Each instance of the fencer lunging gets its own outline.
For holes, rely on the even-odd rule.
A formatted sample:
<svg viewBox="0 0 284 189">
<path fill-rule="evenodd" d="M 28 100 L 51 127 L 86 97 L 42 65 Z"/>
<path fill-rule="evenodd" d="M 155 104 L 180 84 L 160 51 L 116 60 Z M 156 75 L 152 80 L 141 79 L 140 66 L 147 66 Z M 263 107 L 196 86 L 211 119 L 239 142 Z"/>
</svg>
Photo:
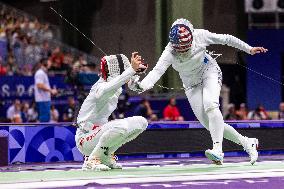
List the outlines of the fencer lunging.
<svg viewBox="0 0 284 189">
<path fill-rule="evenodd" d="M 148 124 L 146 119 L 140 116 L 136 116 L 123 119 L 119 119 L 108 122 L 108 118 L 117 106 L 118 98 L 122 91 L 122 85 L 123 85 L 140 70 L 141 58 L 137 53 L 132 53 L 131 64 L 126 56 L 122 54 L 106 56 L 101 59 L 101 77 L 92 87 L 88 96 L 84 101 L 78 115 L 77 122 L 78 130 L 77 128 L 75 139 L 77 147 L 81 153 L 88 157 L 84 160 L 83 169 L 97 170 L 97 171 L 122 168 L 120 164 L 116 162 L 113 155 L 116 150 L 124 144 L 132 140 L 145 130 Z"/>
<path fill-rule="evenodd" d="M 237 48 L 249 54 L 253 55 L 257 53 L 266 52 L 267 49 L 260 47 L 252 47 L 235 37 L 230 35 L 212 33 L 203 29 L 194 29 L 192 24 L 187 19 L 177 19 L 172 25 L 169 36 L 169 43 L 165 48 L 155 67 L 149 73 L 141 82 L 137 81 L 137 77 L 130 88 L 138 92 L 142 92 L 153 87 L 170 65 L 177 71 L 178 71 L 184 87 L 186 95 L 189 101 L 194 113 L 203 126 L 210 131 L 211 136 L 213 143 L 213 150 L 206 150 L 205 155 L 216 164 L 222 164 L 224 155 L 223 153 L 222 146 L 223 136 L 227 139 L 243 146 L 245 150 L 249 155 L 251 164 L 254 164 L 258 157 L 257 149 L 258 140 L 254 138 L 248 138 L 241 135 L 232 127 L 224 122 L 222 115 L 219 109 L 219 99 L 222 82 L 222 73 L 215 59 L 212 58 L 206 51 L 206 47 L 212 44 L 219 44 L 226 45 Z"/>
</svg>

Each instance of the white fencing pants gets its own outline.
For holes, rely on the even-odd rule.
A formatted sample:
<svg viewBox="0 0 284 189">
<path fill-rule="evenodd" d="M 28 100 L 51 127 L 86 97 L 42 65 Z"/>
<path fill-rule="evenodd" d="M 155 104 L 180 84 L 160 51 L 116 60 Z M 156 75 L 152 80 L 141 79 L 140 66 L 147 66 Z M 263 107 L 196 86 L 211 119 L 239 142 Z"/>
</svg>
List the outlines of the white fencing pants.
<svg viewBox="0 0 284 189">
<path fill-rule="evenodd" d="M 204 75 L 202 84 L 186 91 L 186 95 L 188 99 L 192 109 L 195 115 L 199 121 L 206 129 L 210 131 L 213 142 L 222 142 L 221 137 L 223 137 L 238 144 L 242 144 L 243 136 L 237 132 L 234 128 L 224 122 L 221 112 L 219 108 L 219 99 L 221 87 L 220 78 L 221 76 L 219 67 L 210 67 L 213 69 L 207 71 Z"/>
<path fill-rule="evenodd" d="M 77 147 L 82 154 L 93 157 L 93 156 L 100 157 L 114 153 L 116 150 L 124 144 L 136 138 L 140 134 L 147 128 L 148 124 L 147 120 L 143 117 L 139 116 L 136 116 L 123 119 L 119 119 L 111 121 L 103 125 L 99 131 L 95 130 L 91 132 L 84 134 L 82 133 L 76 136 L 76 143 Z"/>
</svg>

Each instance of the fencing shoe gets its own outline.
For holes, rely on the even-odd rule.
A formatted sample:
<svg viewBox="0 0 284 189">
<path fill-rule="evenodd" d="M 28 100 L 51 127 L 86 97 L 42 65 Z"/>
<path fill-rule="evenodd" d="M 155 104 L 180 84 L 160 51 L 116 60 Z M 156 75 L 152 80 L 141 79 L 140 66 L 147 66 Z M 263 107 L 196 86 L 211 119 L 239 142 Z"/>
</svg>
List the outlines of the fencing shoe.
<svg viewBox="0 0 284 189">
<path fill-rule="evenodd" d="M 257 161 L 258 157 L 258 152 L 257 150 L 259 142 L 258 139 L 254 138 L 250 138 L 246 137 L 245 138 L 243 146 L 244 150 L 248 153 L 250 158 L 250 162 L 252 165 Z"/>
<path fill-rule="evenodd" d="M 209 149 L 205 151 L 205 156 L 209 159 L 215 164 L 218 165 L 222 165 L 223 163 L 224 153 L 221 152 L 217 150 L 214 150 L 214 148 L 211 150 Z"/>
<path fill-rule="evenodd" d="M 101 171 L 107 171 L 111 169 L 107 166 L 103 164 L 102 164 L 100 159 L 96 157 L 94 157 L 91 159 L 89 158 L 91 157 L 87 158 L 86 158 L 82 167 L 82 170 L 86 170 Z"/>
<path fill-rule="evenodd" d="M 102 163 L 108 166 L 109 168 L 114 169 L 122 169 L 122 165 L 119 163 L 117 163 L 117 158 L 118 160 L 117 155 L 116 157 L 113 153 L 112 155 L 106 156 L 107 157 L 102 159 Z"/>
</svg>

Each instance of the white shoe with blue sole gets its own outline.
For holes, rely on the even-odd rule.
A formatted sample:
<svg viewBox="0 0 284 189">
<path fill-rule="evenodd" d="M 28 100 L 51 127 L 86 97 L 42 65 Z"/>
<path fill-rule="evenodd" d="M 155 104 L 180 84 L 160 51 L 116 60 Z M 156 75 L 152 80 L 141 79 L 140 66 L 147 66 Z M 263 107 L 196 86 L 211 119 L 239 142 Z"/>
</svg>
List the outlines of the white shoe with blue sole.
<svg viewBox="0 0 284 189">
<path fill-rule="evenodd" d="M 209 149 L 205 151 L 205 156 L 215 164 L 217 165 L 221 165 L 223 164 L 224 154 L 224 153 L 217 151 L 213 149 L 211 150 Z"/>
</svg>

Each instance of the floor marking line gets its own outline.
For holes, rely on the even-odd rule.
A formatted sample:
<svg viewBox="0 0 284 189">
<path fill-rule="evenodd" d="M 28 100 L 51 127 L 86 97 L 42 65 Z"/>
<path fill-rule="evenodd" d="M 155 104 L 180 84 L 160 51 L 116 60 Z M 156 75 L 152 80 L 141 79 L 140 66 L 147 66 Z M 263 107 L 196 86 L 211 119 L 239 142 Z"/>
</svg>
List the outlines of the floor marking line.
<svg viewBox="0 0 284 189">
<path fill-rule="evenodd" d="M 202 175 L 184 176 L 180 176 L 172 177 L 174 176 L 168 177 L 161 177 L 158 179 L 155 177 L 134 178 L 130 178 L 122 179 L 124 178 L 118 179 L 99 179 L 94 182 L 105 185 L 106 184 L 125 184 L 142 183 L 146 183 L 165 182 L 169 182 L 186 181 L 190 181 L 211 180 L 217 180 L 234 179 L 255 178 L 265 178 L 278 177 L 282 177 L 284 176 L 284 172 L 273 172 L 268 175 L 267 173 L 257 173 L 233 174 L 229 174 L 209 175 Z"/>
<path fill-rule="evenodd" d="M 63 181 L 67 181 L 65 180 L 71 181 L 79 179 L 81 180 L 96 179 L 105 179 L 109 180 L 114 179 L 125 179 L 125 178 L 129 179 L 134 178 L 132 179 L 138 178 L 149 177 L 151 176 L 153 178 L 155 177 L 157 179 L 161 177 L 161 178 L 166 176 L 170 177 L 183 176 L 195 176 L 212 175 L 231 174 L 241 174 L 248 173 L 252 174 L 257 173 L 269 173 L 276 172 L 280 173 L 284 172 L 284 169 L 270 169 L 250 170 L 230 171 L 223 171 L 220 169 L 221 170 L 216 170 L 216 172 L 211 172 L 207 173 L 205 172 L 191 173 L 193 172 L 187 173 L 183 173 L 179 174 L 173 173 L 151 175 L 150 174 L 139 176 L 141 175 L 131 175 L 127 174 L 123 175 L 117 175 L 110 177 L 111 176 L 106 176 L 92 177 L 91 175 L 86 178 L 87 177 L 80 177 L 68 179 L 47 180 L 39 179 L 35 180 L 18 182 L 18 184 L 24 183 L 39 182 L 46 182 L 55 181 L 53 182 L 59 181 L 57 182 Z M 9 184 L 9 182 L 2 182 L 2 184 Z M 90 174 L 94 171 L 89 171 L 91 173 Z M 13 183 L 15 182 L 14 180 Z M 1 182 L 0 184 L 1 186 Z"/>
<path fill-rule="evenodd" d="M 0 184 L 1 188 L 10 189 L 20 189 L 49 188 L 55 188 L 59 186 L 61 187 L 82 186 L 86 185 L 90 183 L 96 183 L 104 185 L 109 184 L 117 184 L 144 183 L 167 182 L 186 181 L 190 181 L 223 180 L 231 179 L 254 178 L 263 178 L 280 177 L 284 176 L 284 172 L 273 172 L 268 175 L 265 171 L 265 173 L 261 173 L 231 174 L 208 175 L 179 176 L 173 177 L 174 176 L 168 177 L 160 177 L 158 180 L 156 177 L 132 178 L 98 179 L 79 180 L 57 181 L 38 182 L 28 183 L 24 183 L 18 184 L 20 183 L 8 184 Z"/>
</svg>

